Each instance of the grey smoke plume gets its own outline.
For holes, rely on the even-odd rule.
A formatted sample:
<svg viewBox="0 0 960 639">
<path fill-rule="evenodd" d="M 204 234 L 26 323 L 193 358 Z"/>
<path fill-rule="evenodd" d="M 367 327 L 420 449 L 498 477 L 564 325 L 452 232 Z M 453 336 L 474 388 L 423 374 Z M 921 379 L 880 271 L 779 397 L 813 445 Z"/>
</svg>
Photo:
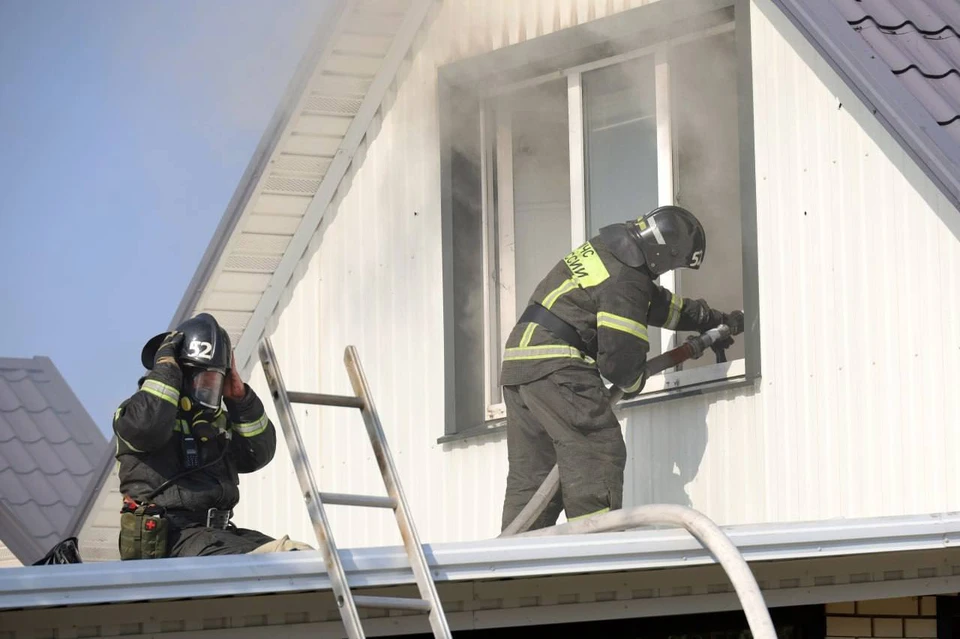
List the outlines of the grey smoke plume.
<svg viewBox="0 0 960 639">
<path fill-rule="evenodd" d="M 696 20 L 680 19 L 634 34 L 615 33 L 614 20 L 586 23 L 570 31 L 580 34 L 575 44 L 558 48 L 550 58 L 536 58 L 538 47 L 530 46 L 530 59 L 510 61 L 510 68 L 492 58 L 458 66 L 456 79 L 460 113 L 448 119 L 446 137 L 458 168 L 450 184 L 455 204 L 453 227 L 456 294 L 455 313 L 459 342 L 458 355 L 483 360 L 482 286 L 480 229 L 480 164 L 481 150 L 479 110 L 483 93 L 494 86 L 540 75 L 547 80 L 485 104 L 511 113 L 512 177 L 493 174 L 498 187 L 512 181 L 517 273 L 516 312 L 521 312 L 532 289 L 549 267 L 569 249 L 570 225 L 566 77 L 557 70 L 627 53 L 729 20 L 729 12 Z M 706 259 L 700 271 L 680 271 L 680 293 L 686 297 L 703 298 L 722 311 L 742 308 L 737 63 L 735 33 L 729 31 L 671 46 L 665 57 L 669 68 L 675 168 L 674 187 L 678 203 L 694 212 L 703 222 L 709 238 Z M 595 218 L 587 237 L 602 223 L 639 216 L 657 203 L 655 170 L 656 164 L 656 119 L 641 119 L 654 113 L 655 99 L 643 93 L 652 81 L 653 53 L 644 72 L 642 59 L 583 73 L 588 218 Z M 482 387 L 481 367 L 475 366 L 467 384 Z M 484 129 L 490 134 L 496 130 L 497 115 L 488 115 Z M 710 355 L 688 364 L 687 369 L 713 363 Z M 732 359 L 744 356 L 739 340 L 727 356 Z M 496 332 L 492 339 L 501 346 L 504 333 Z M 488 142 L 487 152 L 494 152 L 499 146 Z M 489 269 L 496 270 L 496 261 L 490 259 Z"/>
</svg>

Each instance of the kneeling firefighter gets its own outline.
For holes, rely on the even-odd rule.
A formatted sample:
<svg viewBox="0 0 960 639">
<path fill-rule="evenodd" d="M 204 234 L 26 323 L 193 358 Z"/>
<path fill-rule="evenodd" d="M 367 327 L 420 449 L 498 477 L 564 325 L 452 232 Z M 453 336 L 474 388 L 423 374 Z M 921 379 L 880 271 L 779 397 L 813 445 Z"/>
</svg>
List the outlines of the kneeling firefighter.
<svg viewBox="0 0 960 639">
<path fill-rule="evenodd" d="M 256 472 L 272 460 L 276 447 L 276 431 L 256 393 L 237 374 L 229 336 L 211 315 L 203 313 L 180 324 L 174 332 L 158 334 L 147 342 L 140 357 L 148 373 L 138 381 L 138 390 L 118 407 L 112 424 L 118 440 L 116 456 L 123 502 L 119 543 L 122 560 L 312 549 L 285 536 L 278 540 L 255 530 L 239 528 L 229 521 L 239 500 L 239 474 Z"/>
<path fill-rule="evenodd" d="M 621 508 L 626 449 L 618 420 L 609 404 L 610 393 L 602 378 L 623 390 L 625 400 L 638 395 L 645 384 L 649 325 L 675 330 L 703 332 L 725 323 L 736 333 L 742 331 L 742 312 L 728 314 L 712 309 L 706 301 L 681 298 L 654 282 L 661 274 L 677 268 L 699 269 L 705 256 L 706 238 L 702 225 L 692 213 L 678 206 L 663 206 L 636 219 L 603 227 L 598 234 L 559 261 L 539 284 L 506 342 L 500 378 L 507 415 L 508 473 L 502 516 L 502 531 L 520 514 L 555 465 L 559 468 L 560 490 L 529 529 L 536 529 L 554 525 L 562 509 L 570 520 Z M 733 343 L 730 337 L 718 346 L 725 348 Z"/>
</svg>

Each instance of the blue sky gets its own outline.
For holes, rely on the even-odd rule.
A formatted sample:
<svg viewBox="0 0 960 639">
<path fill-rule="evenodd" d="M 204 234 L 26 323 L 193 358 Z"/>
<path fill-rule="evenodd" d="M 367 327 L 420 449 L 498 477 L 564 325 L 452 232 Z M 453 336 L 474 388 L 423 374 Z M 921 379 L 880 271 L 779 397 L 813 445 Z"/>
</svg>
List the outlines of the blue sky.
<svg viewBox="0 0 960 639">
<path fill-rule="evenodd" d="M 103 432 L 109 436 L 111 415 L 118 403 L 135 391 L 142 368 L 138 358 L 144 341 L 167 327 L 256 146 L 319 22 L 327 0 L 171 0 L 149 2 L 46 0 L 42 2 L 0 2 L 0 357 L 50 356 Z"/>
</svg>

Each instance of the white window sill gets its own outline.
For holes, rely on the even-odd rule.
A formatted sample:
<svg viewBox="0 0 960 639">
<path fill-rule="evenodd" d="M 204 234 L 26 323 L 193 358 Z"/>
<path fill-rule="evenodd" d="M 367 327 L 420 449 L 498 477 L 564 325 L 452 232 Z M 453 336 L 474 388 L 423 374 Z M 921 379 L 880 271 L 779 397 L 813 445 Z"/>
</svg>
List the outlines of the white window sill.
<svg viewBox="0 0 960 639">
<path fill-rule="evenodd" d="M 648 379 L 643 391 L 639 396 L 618 403 L 618 409 L 631 407 L 712 392 L 719 392 L 753 383 L 746 378 L 744 358 L 723 363 L 717 363 L 692 369 L 659 374 Z M 463 431 L 443 436 L 436 441 L 444 443 L 501 433 L 506 429 L 506 416 L 505 407 L 503 403 L 487 407 L 487 419 L 485 423 Z"/>
</svg>

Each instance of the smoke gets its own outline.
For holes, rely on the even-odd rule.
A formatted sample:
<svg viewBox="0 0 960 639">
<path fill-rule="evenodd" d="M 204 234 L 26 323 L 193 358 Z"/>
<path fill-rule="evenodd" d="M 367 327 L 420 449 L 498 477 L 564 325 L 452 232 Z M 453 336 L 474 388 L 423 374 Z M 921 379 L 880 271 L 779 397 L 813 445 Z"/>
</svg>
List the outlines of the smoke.
<svg viewBox="0 0 960 639">
<path fill-rule="evenodd" d="M 266 6 L 252 1 L 209 0 L 204 2 L 175 2 L 179 11 L 171 11 L 167 4 L 140 4 L 118 7 L 112 20 L 121 23 L 109 29 L 109 37 L 116 37 L 111 63 L 117 69 L 106 69 L 107 73 L 135 68 L 147 81 L 130 88 L 129 100 L 132 108 L 158 101 L 167 102 L 171 96 L 178 97 L 168 118 L 181 122 L 191 133 L 224 151 L 231 149 L 232 140 L 252 134 L 259 137 L 273 112 L 329 1 L 287 0 Z M 207 111 L 197 111 L 197 104 L 205 105 Z"/>
<path fill-rule="evenodd" d="M 706 299 L 713 307 L 728 310 L 742 308 L 737 62 L 735 33 L 722 25 L 732 20 L 732 8 L 692 17 L 681 13 L 677 3 L 658 2 L 637 11 L 591 21 L 558 33 L 565 40 L 533 40 L 506 50 L 461 61 L 441 71 L 441 82 L 452 88 L 440 103 L 445 145 L 452 159 L 447 185 L 451 190 L 453 243 L 454 315 L 459 388 L 483 388 L 484 324 L 492 327 L 491 346 L 502 346 L 507 332 L 498 329 L 497 301 L 509 297 L 519 315 L 534 286 L 570 248 L 570 156 L 566 69 L 643 50 L 650 53 L 582 73 L 588 239 L 601 225 L 637 217 L 659 203 L 658 180 L 657 64 L 667 64 L 675 166 L 674 187 L 677 203 L 692 210 L 702 221 L 709 237 L 706 261 L 700 271 L 681 270 L 678 291 L 685 297 Z M 513 211 L 513 242 L 500 243 L 496 226 L 491 231 L 486 274 L 482 250 L 481 197 L 487 187 L 489 214 Z M 497 275 L 499 258 L 515 262 L 515 288 L 491 289 L 491 319 L 483 318 L 483 280 Z M 494 156 L 486 165 L 487 184 L 481 183 L 481 157 Z M 739 342 L 730 353 L 730 359 L 743 356 Z M 480 113 L 485 109 L 484 136 L 481 140 Z M 640 11 L 659 17 L 641 22 Z M 482 30 L 496 28 L 492 21 L 478 26 Z M 690 366 L 711 364 L 706 356 Z M 472 41 L 490 41 L 485 35 L 474 35 Z M 710 29 L 708 37 L 690 37 Z M 504 86 L 513 84 L 514 90 L 503 93 Z M 510 158 L 495 158 L 506 151 Z"/>
</svg>

